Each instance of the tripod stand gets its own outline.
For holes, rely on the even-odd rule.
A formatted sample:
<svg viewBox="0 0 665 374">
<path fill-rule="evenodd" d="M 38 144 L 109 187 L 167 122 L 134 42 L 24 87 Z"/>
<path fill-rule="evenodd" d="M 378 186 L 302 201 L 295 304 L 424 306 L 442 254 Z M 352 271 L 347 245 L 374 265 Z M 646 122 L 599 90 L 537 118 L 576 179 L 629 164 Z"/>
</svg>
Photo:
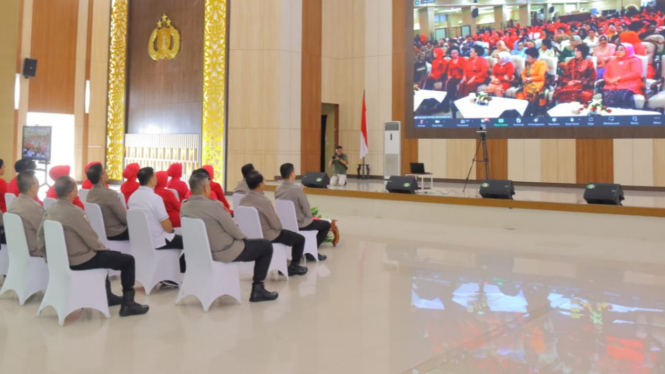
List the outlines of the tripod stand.
<svg viewBox="0 0 665 374">
<path fill-rule="evenodd" d="M 487 132 L 484 126 L 476 132 L 479 136 L 475 153 L 466 179 L 464 184 L 463 193 L 464 193 L 469 181 L 472 170 L 474 165 L 478 162 L 484 163 L 485 169 L 485 179 L 487 180 L 491 179 L 490 172 L 488 155 L 487 148 L 486 138 Z M 483 160 L 477 160 L 478 152 L 482 146 L 483 152 Z"/>
</svg>

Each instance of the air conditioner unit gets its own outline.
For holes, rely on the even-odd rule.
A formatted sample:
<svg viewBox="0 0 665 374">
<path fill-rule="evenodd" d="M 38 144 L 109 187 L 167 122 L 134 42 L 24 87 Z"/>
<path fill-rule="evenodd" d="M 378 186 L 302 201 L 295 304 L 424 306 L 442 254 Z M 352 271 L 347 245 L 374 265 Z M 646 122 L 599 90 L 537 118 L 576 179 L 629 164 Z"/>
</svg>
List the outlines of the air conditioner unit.
<svg viewBox="0 0 665 374">
<path fill-rule="evenodd" d="M 394 121 L 392 122 L 386 122 L 384 129 L 384 179 L 389 179 L 389 177 L 394 175 L 397 176 L 401 175 L 401 123 Z"/>
</svg>

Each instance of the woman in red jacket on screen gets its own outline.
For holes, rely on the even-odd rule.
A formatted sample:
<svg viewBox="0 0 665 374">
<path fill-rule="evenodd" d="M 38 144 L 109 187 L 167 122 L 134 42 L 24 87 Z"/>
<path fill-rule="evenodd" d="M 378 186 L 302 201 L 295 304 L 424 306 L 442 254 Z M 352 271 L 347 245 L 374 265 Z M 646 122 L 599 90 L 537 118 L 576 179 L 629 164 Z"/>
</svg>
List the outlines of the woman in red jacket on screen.
<svg viewBox="0 0 665 374">
<path fill-rule="evenodd" d="M 52 166 L 49 173 L 50 178 L 54 181 L 63 176 L 68 176 L 71 169 L 69 165 L 61 165 L 57 166 Z M 47 194 L 47 198 L 52 198 L 57 200 L 58 198 L 55 189 L 54 185 L 48 189 Z M 84 206 L 77 196 L 72 203 L 83 210 L 85 210 Z"/>
<path fill-rule="evenodd" d="M 448 78 L 445 87 L 447 94 L 443 103 L 443 108 L 444 112 L 450 112 L 451 108 L 451 102 L 454 102 L 457 98 L 457 89 L 459 84 L 463 78 L 466 65 L 466 60 L 460 56 L 460 52 L 458 48 L 454 47 L 450 52 L 451 58 L 448 62 Z"/>
<path fill-rule="evenodd" d="M 485 83 L 485 81 L 488 77 L 489 71 L 488 62 L 482 55 L 484 51 L 483 47 L 478 45 L 474 45 L 471 51 L 470 57 L 466 63 L 466 68 L 464 77 L 460 83 L 458 91 L 459 97 L 466 97 L 471 93 L 475 93 L 480 85 Z"/>
<path fill-rule="evenodd" d="M 137 180 L 137 175 L 140 168 L 139 164 L 134 163 L 127 165 L 123 172 L 123 176 L 126 180 L 121 186 L 121 191 L 125 197 L 126 205 L 131 196 L 139 187 L 139 183 Z"/>
<path fill-rule="evenodd" d="M 642 95 L 644 90 L 643 75 L 643 65 L 641 60 L 635 54 L 633 45 L 629 43 L 622 43 L 617 47 L 616 54 L 616 58 L 608 61 L 604 77 L 605 84 L 603 92 L 603 105 L 610 107 L 629 108 L 627 109 L 635 108 L 634 95 Z"/>
<path fill-rule="evenodd" d="M 168 172 L 161 171 L 156 173 L 157 184 L 154 189 L 155 194 L 159 195 L 163 199 L 166 210 L 173 227 L 181 227 L 180 212 L 181 204 L 173 192 L 167 188 Z"/>
<path fill-rule="evenodd" d="M 182 203 L 186 198 L 190 192 L 186 182 L 181 180 L 183 167 L 181 163 L 174 163 L 168 168 L 167 175 L 171 178 L 167 184 L 167 188 L 173 189 L 177 191 L 179 200 Z"/>
</svg>

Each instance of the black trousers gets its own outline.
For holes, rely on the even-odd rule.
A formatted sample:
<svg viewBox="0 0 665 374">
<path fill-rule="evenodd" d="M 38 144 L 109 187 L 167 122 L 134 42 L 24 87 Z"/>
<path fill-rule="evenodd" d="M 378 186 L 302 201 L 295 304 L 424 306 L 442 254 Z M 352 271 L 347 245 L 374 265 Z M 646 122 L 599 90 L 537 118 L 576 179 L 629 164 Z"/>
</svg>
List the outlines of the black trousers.
<svg viewBox="0 0 665 374">
<path fill-rule="evenodd" d="M 4 227 L 0 226 L 0 244 L 7 244 L 5 234 Z"/>
<path fill-rule="evenodd" d="M 113 241 L 126 241 L 130 240 L 129 236 L 129 232 L 127 228 L 124 232 L 118 235 L 111 237 L 107 237 L 108 240 Z"/>
<path fill-rule="evenodd" d="M 173 249 L 180 250 L 184 249 L 184 245 L 183 240 L 181 235 L 175 235 L 172 241 L 166 240 L 167 244 L 162 247 L 156 249 L 159 250 L 169 250 Z M 180 258 L 180 270 L 183 274 L 186 270 L 186 265 L 184 253 Z"/>
<path fill-rule="evenodd" d="M 123 292 L 133 290 L 135 282 L 135 261 L 133 256 L 110 250 L 98 251 L 95 256 L 90 260 L 82 264 L 70 267 L 74 271 L 97 269 L 109 269 L 121 271 L 121 281 L 123 289 Z"/>
<path fill-rule="evenodd" d="M 320 247 L 325 240 L 331 228 L 331 224 L 327 221 L 321 220 L 313 220 L 311 224 L 303 228 L 300 228 L 300 231 L 318 231 L 317 236 L 317 247 Z"/>
<path fill-rule="evenodd" d="M 270 241 L 263 239 L 244 239 L 245 248 L 241 254 L 232 262 L 255 262 L 253 282 L 257 284 L 263 283 L 267 276 L 273 253 L 272 243 Z"/>
<path fill-rule="evenodd" d="M 277 243 L 286 245 L 292 247 L 292 265 L 298 265 L 302 259 L 302 257 L 304 252 L 305 238 L 301 235 L 288 230 L 282 230 L 280 234 L 277 238 L 272 241 L 272 243 Z"/>
</svg>

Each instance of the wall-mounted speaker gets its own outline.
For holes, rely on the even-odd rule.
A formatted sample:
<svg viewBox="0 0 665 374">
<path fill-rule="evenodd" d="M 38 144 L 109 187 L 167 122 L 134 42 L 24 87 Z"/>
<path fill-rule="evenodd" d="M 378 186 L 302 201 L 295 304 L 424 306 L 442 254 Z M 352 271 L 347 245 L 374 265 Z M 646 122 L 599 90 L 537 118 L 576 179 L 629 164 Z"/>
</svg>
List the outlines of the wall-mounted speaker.
<svg viewBox="0 0 665 374">
<path fill-rule="evenodd" d="M 479 12 L 478 8 L 474 8 L 472 11 L 472 18 L 474 18 L 474 19 L 478 17 L 479 16 Z"/>
<path fill-rule="evenodd" d="M 554 13 L 555 9 L 552 5 L 549 9 L 549 13 L 552 14 L 550 13 Z"/>
<path fill-rule="evenodd" d="M 26 78 L 30 78 L 35 77 L 36 73 L 37 64 L 37 60 L 35 59 L 25 58 L 23 68 L 23 76 Z"/>
</svg>

